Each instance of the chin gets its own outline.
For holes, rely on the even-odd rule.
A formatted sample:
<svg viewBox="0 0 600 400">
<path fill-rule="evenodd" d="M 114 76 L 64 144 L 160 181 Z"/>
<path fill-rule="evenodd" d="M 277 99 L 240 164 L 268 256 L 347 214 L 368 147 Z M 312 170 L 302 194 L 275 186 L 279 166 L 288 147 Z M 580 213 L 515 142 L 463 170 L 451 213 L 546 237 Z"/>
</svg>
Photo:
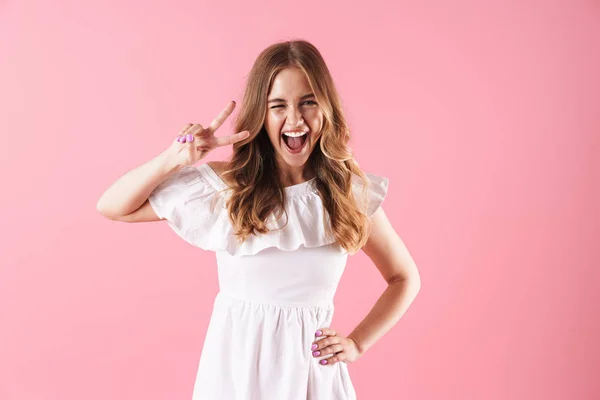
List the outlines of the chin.
<svg viewBox="0 0 600 400">
<path fill-rule="evenodd" d="M 289 158 L 283 157 L 284 161 L 290 166 L 295 167 L 300 167 L 306 164 L 308 160 L 309 157 L 302 157 L 301 159 L 295 158 L 291 160 Z"/>
</svg>

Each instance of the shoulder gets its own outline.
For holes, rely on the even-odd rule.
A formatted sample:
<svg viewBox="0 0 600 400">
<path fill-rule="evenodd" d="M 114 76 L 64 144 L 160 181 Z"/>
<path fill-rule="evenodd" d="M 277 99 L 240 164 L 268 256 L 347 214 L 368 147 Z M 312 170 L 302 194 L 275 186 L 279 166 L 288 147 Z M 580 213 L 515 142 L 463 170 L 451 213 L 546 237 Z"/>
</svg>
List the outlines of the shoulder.
<svg viewBox="0 0 600 400">
<path fill-rule="evenodd" d="M 211 162 L 206 162 L 206 165 L 209 167 L 225 182 L 223 174 L 224 173 L 228 163 L 227 161 L 209 161 Z"/>
<path fill-rule="evenodd" d="M 210 161 L 205 163 L 212 168 L 220 177 L 224 171 L 225 165 L 226 167 L 227 162 L 223 161 Z"/>
</svg>

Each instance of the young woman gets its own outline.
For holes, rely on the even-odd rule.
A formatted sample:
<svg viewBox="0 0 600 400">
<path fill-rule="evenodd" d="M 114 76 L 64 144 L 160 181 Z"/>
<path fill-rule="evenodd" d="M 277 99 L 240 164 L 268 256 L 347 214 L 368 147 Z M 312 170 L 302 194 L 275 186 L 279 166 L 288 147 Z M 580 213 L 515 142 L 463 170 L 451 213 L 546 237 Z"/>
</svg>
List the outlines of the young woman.
<svg viewBox="0 0 600 400">
<path fill-rule="evenodd" d="M 106 191 L 98 202 L 98 211 L 111 220 L 131 222 L 164 220 L 183 239 L 193 245 L 216 253 L 220 291 L 216 297 L 198 369 L 193 399 L 330 400 L 357 398 L 346 365 L 357 360 L 398 321 L 415 297 L 420 287 L 420 278 L 415 264 L 404 244 L 390 224 L 381 206 L 388 188 L 388 179 L 361 171 L 348 146 L 350 134 L 331 75 L 319 51 L 310 43 L 300 40 L 277 43 L 263 50 L 256 60 L 249 75 L 240 113 L 236 120 L 234 136 L 216 137 L 215 132 L 236 107 L 234 101 L 206 128 L 199 124 L 187 124 L 169 147 L 155 158 L 125 174 Z M 334 311 L 333 298 L 348 256 L 361 249 L 368 255 L 389 285 L 370 312 L 353 331 L 345 335 L 330 326 Z M 234 149 L 229 161 L 196 164 L 214 148 L 231 144 Z"/>
</svg>

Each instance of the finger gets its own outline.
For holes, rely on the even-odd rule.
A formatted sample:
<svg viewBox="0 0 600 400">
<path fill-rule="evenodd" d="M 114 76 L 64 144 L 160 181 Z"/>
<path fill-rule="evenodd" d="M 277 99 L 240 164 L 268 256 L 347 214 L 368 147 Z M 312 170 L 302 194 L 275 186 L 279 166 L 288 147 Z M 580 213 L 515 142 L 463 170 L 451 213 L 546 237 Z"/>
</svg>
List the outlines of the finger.
<svg viewBox="0 0 600 400">
<path fill-rule="evenodd" d="M 182 130 L 175 140 L 181 143 L 183 143 L 190 142 L 194 140 L 194 136 L 196 136 L 203 132 L 204 129 L 201 124 L 189 124 L 187 125 L 191 125 L 187 128 L 182 129 Z"/>
<path fill-rule="evenodd" d="M 187 131 L 186 132 L 187 134 L 198 135 L 205 131 L 204 127 L 200 124 L 193 124 L 193 126 Z"/>
<path fill-rule="evenodd" d="M 314 357 L 324 356 L 325 355 L 338 353 L 343 351 L 344 349 L 343 345 L 339 344 L 335 344 L 326 347 L 321 350 L 317 350 L 312 353 Z"/>
<path fill-rule="evenodd" d="M 207 129 L 208 132 L 213 133 L 218 129 L 229 116 L 232 112 L 236 105 L 235 101 L 231 101 L 219 115 L 215 118 Z"/>
<path fill-rule="evenodd" d="M 177 136 L 177 138 L 175 140 L 183 144 L 188 143 L 194 141 L 194 135 L 190 133 L 184 133 L 184 134 Z"/>
<path fill-rule="evenodd" d="M 181 144 L 182 140 L 182 139 L 186 133 L 194 124 L 190 123 L 188 123 L 180 130 L 179 134 L 175 137 L 174 141 L 180 142 Z"/>
<path fill-rule="evenodd" d="M 320 336 L 334 336 L 338 333 L 335 330 L 328 327 L 324 327 L 326 328 L 322 328 L 316 331 L 315 336 L 319 337 Z"/>
<path fill-rule="evenodd" d="M 343 352 L 330 357 L 320 360 L 320 364 L 323 365 L 332 365 L 340 361 L 342 361 L 345 359 L 345 355 Z"/>
<path fill-rule="evenodd" d="M 185 134 L 188 129 L 194 125 L 193 123 L 189 123 L 185 125 L 184 128 L 182 128 L 179 134 L 180 135 L 181 135 Z"/>
<path fill-rule="evenodd" d="M 341 343 L 341 338 L 337 336 L 332 336 L 330 337 L 326 337 L 322 339 L 316 339 L 313 343 L 311 347 L 311 350 L 321 350 L 327 347 L 332 345 Z"/>
<path fill-rule="evenodd" d="M 236 134 L 228 136 L 220 137 L 216 137 L 216 142 L 217 146 L 223 146 L 232 144 L 245 139 L 250 136 L 249 135 L 249 131 L 243 131 Z"/>
</svg>

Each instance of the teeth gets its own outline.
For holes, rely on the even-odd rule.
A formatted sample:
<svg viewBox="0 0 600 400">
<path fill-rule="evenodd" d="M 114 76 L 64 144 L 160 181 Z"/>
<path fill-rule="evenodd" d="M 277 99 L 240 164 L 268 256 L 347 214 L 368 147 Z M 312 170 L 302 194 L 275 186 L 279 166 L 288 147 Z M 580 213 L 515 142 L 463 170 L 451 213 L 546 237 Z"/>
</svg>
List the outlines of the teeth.
<svg viewBox="0 0 600 400">
<path fill-rule="evenodd" d="M 307 134 L 307 131 L 302 131 L 304 132 L 283 132 L 284 135 L 291 137 L 299 137 L 303 136 Z"/>
</svg>

